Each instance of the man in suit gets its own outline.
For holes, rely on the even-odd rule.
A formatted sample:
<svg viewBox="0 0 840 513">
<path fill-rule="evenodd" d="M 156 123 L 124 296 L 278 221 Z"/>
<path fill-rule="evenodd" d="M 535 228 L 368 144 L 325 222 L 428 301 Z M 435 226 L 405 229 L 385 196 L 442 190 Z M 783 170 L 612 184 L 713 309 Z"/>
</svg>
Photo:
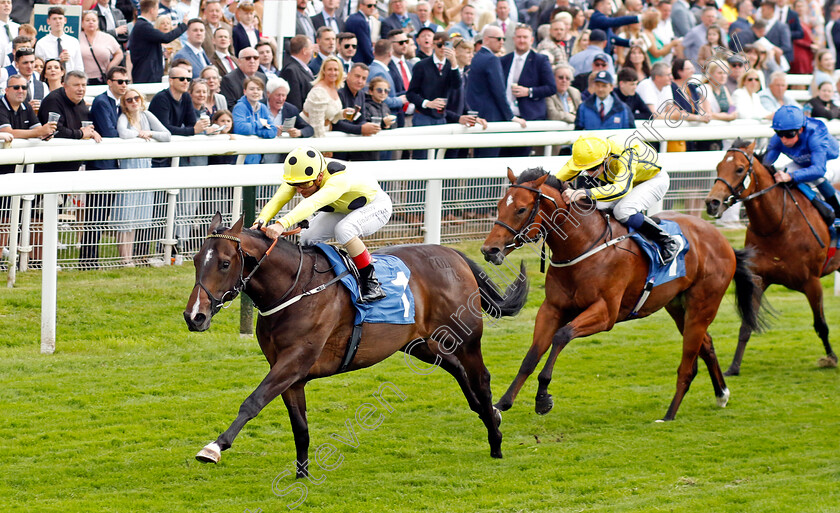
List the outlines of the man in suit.
<svg viewBox="0 0 840 513">
<path fill-rule="evenodd" d="M 336 47 L 336 34 L 329 26 L 321 26 L 318 30 L 316 38 L 317 46 L 314 57 L 309 61 L 308 65 L 313 74 L 316 75 L 319 73 L 323 61 L 329 56 L 335 55 Z"/>
<path fill-rule="evenodd" d="M 303 111 L 303 104 L 312 86 L 311 83 L 315 77 L 307 65 L 312 57 L 313 47 L 312 43 L 305 35 L 297 35 L 291 39 L 289 46 L 289 52 L 291 57 L 285 64 L 279 76 L 289 82 L 290 90 L 286 101 Z"/>
<path fill-rule="evenodd" d="M 615 71 L 612 58 L 604 50 L 608 43 L 606 34 L 603 30 L 595 29 L 590 33 L 590 42 L 588 47 L 574 55 L 570 58 L 569 63 L 575 70 L 577 74 L 586 73 L 593 70 L 593 62 L 596 57 L 604 56 L 607 63 L 607 69 L 613 75 Z"/>
<path fill-rule="evenodd" d="M 804 38 L 804 30 L 801 25 L 799 16 L 791 7 L 792 2 L 789 0 L 780 0 L 779 5 L 776 10 L 779 19 L 787 24 L 790 30 L 792 40 L 796 40 Z"/>
<path fill-rule="evenodd" d="M 354 63 L 345 81 L 345 85 L 337 92 L 345 109 L 357 107 L 363 111 L 365 100 L 364 89 L 369 72 L 368 66 L 363 63 Z M 369 136 L 378 133 L 381 129 L 380 125 L 364 121 L 365 117 L 361 115 L 351 122 L 343 118 L 333 125 L 334 130 L 356 135 Z M 363 160 L 364 155 L 358 153 L 334 153 L 335 158 L 347 160 Z"/>
<path fill-rule="evenodd" d="M 395 29 L 388 34 L 388 38 L 391 43 L 391 61 L 389 64 L 389 70 L 394 86 L 394 94 L 397 96 L 405 96 L 412 77 L 412 65 L 406 58 L 408 47 L 409 37 L 405 32 L 399 29 Z M 411 116 L 414 111 L 414 106 L 407 102 L 397 114 L 397 127 L 405 127 L 407 116 Z"/>
<path fill-rule="evenodd" d="M 345 27 L 344 17 L 338 12 L 339 0 L 324 0 L 322 10 L 310 18 L 316 31 L 321 27 L 326 26 L 332 29 L 335 34 L 337 34 L 344 31 Z"/>
<path fill-rule="evenodd" d="M 32 40 L 25 36 L 17 36 L 12 41 L 11 51 L 9 55 L 11 62 L 5 69 L 7 73 L 7 78 L 19 73 L 19 68 L 16 67 L 15 56 L 18 50 L 22 48 L 28 48 L 33 50 L 33 56 L 34 54 L 34 46 Z"/>
<path fill-rule="evenodd" d="M 107 33 L 116 39 L 123 49 L 128 41 L 128 27 L 123 12 L 116 8 L 111 9 L 109 0 L 98 0 L 92 9 L 98 13 L 99 19 L 99 30 Z M 121 26 L 119 22 L 123 22 Z"/>
<path fill-rule="evenodd" d="M 578 110 L 575 122 L 575 130 L 599 130 L 635 128 L 635 122 L 632 113 L 627 105 L 622 102 L 612 94 L 613 88 L 613 79 L 610 73 L 606 71 L 599 71 L 594 77 L 594 93 L 581 104 Z"/>
<path fill-rule="evenodd" d="M 49 91 L 46 84 L 39 80 L 36 76 L 34 69 L 35 56 L 32 48 L 23 47 L 17 50 L 15 56 L 15 65 L 18 71 L 10 75 L 18 74 L 24 78 L 27 82 L 26 102 L 34 109 L 38 109 L 41 101 L 45 98 Z"/>
<path fill-rule="evenodd" d="M 546 99 L 547 109 L 551 118 L 569 123 L 574 123 L 577 109 L 581 103 L 581 92 L 570 84 L 574 75 L 574 70 L 567 64 L 560 64 L 554 68 L 554 75 L 558 93 Z"/>
<path fill-rule="evenodd" d="M 400 30 L 409 34 L 415 31 L 416 28 L 412 25 L 410 25 L 411 21 L 407 13 L 405 0 L 390 0 L 389 4 L 392 14 L 381 20 L 381 24 L 380 33 L 382 38 L 388 37 L 389 33 L 394 30 Z"/>
<path fill-rule="evenodd" d="M 345 31 L 355 34 L 357 41 L 357 50 L 353 58 L 353 62 L 362 62 L 368 66 L 373 59 L 373 50 L 371 37 L 370 18 L 376 9 L 376 2 L 373 0 L 359 0 L 359 10 L 347 18 L 345 25 Z"/>
<path fill-rule="evenodd" d="M 230 42 L 231 40 L 229 31 L 226 27 L 221 27 L 215 31 L 213 38 L 213 46 L 214 50 L 209 55 L 211 63 L 218 69 L 220 76 L 224 76 L 236 70 L 239 66 L 239 62 L 237 58 L 229 53 L 231 46 Z"/>
<path fill-rule="evenodd" d="M 257 50 L 249 47 L 242 50 L 239 55 L 239 66 L 237 69 L 223 77 L 220 86 L 220 92 L 225 98 L 230 109 L 236 104 L 243 94 L 243 83 L 245 79 L 255 76 L 259 78 L 265 84 L 268 78 L 259 69 L 259 56 Z"/>
<path fill-rule="evenodd" d="M 158 4 L 156 0 L 140 0 L 141 15 L 137 20 L 129 38 L 129 49 L 133 66 L 132 75 L 134 83 L 160 83 L 163 76 L 163 55 L 162 44 L 170 42 L 177 38 L 187 30 L 187 24 L 181 23 L 170 32 L 165 33 L 158 30 L 153 26 L 158 14 Z"/>
<path fill-rule="evenodd" d="M 451 45 L 447 46 L 449 39 L 447 32 L 439 32 L 434 35 L 434 51 L 432 57 L 420 61 L 413 67 L 413 75 L 406 95 L 409 101 L 415 105 L 415 112 L 411 126 L 422 126 L 441 125 L 446 123 L 445 111 L 447 100 L 451 91 L 460 88 L 462 78 L 456 59 L 455 52 Z M 412 158 L 419 159 L 426 158 L 427 150 L 415 150 Z"/>
<path fill-rule="evenodd" d="M 714 7 L 707 7 L 702 10 L 700 20 L 701 22 L 692 28 L 683 38 L 683 45 L 685 58 L 689 59 L 696 62 L 701 47 L 706 44 L 707 32 L 709 27 L 717 21 L 718 15 L 718 10 Z"/>
<path fill-rule="evenodd" d="M 764 1 L 761 5 L 760 9 L 761 19 L 765 20 L 766 26 L 766 31 L 764 37 L 775 46 L 781 49 L 784 56 L 790 64 L 793 59 L 793 54 L 792 37 L 790 27 L 786 22 L 774 18 L 775 12 L 775 3 L 768 1 Z"/>
<path fill-rule="evenodd" d="M 105 92 L 95 97 L 90 108 L 90 118 L 94 125 L 95 130 L 104 138 L 119 138 L 117 127 L 117 122 L 120 112 L 120 100 L 127 90 L 129 81 L 127 70 L 119 65 L 108 70 L 106 77 L 106 83 L 108 87 Z M 84 222 L 85 226 L 82 235 L 80 254 L 80 264 L 84 267 L 97 267 L 98 253 L 98 246 L 101 236 L 100 224 L 107 219 L 113 197 L 111 193 L 88 193 L 84 213 Z M 116 160 L 88 161 L 87 168 L 96 170 L 115 169 L 119 167 Z"/>
<path fill-rule="evenodd" d="M 306 12 L 307 4 L 307 0 L 296 0 L 296 14 L 295 35 L 305 35 L 311 42 L 315 42 L 315 29 L 312 21 L 310 17 Z"/>
<path fill-rule="evenodd" d="M 547 111 L 545 98 L 554 95 L 556 91 L 556 84 L 548 56 L 532 51 L 533 37 L 533 29 L 527 25 L 521 25 L 516 28 L 514 38 L 515 50 L 501 58 L 501 63 L 503 75 L 506 79 L 506 92 L 513 114 L 527 120 L 547 120 Z M 505 149 L 502 156 L 526 156 L 530 154 L 531 147 L 515 147 Z"/>
<path fill-rule="evenodd" d="M 237 55 L 243 49 L 247 47 L 255 48 L 257 43 L 259 43 L 261 35 L 258 29 L 255 25 L 255 8 L 253 3 L 241 2 L 236 12 L 236 16 L 239 22 L 234 25 L 232 34 L 234 51 Z"/>
<path fill-rule="evenodd" d="M 342 32 L 337 35 L 337 55 L 344 68 L 345 75 L 349 74 L 353 62 L 353 58 L 356 54 L 358 45 L 356 36 L 352 33 L 348 32 Z"/>
<path fill-rule="evenodd" d="M 729 47 L 735 51 L 740 51 L 745 43 L 741 42 L 741 48 L 734 50 L 736 42 L 735 43 L 733 36 L 737 34 L 739 40 L 742 39 L 742 32 L 746 33 L 750 31 L 752 24 L 752 16 L 754 12 L 754 7 L 751 0 L 742 0 L 738 5 L 738 18 L 729 25 L 728 34 L 730 38 Z"/>
<path fill-rule="evenodd" d="M 448 123 L 458 123 L 467 126 L 473 126 L 480 123 L 486 129 L 486 120 L 475 115 L 471 115 L 466 102 L 466 89 L 471 63 L 474 56 L 474 44 L 468 41 L 459 40 L 455 52 L 457 65 L 462 71 L 461 83 L 459 87 L 450 90 L 444 113 Z M 469 154 L 469 148 L 453 148 L 446 150 L 445 158 L 467 158 Z"/>
<path fill-rule="evenodd" d="M 187 40 L 182 49 L 175 54 L 173 59 L 183 58 L 192 64 L 192 72 L 193 78 L 198 78 L 202 69 L 212 64 L 210 60 L 202 47 L 203 42 L 205 38 L 205 26 L 202 20 L 196 18 L 188 21 Z"/>
<path fill-rule="evenodd" d="M 501 50 L 504 40 L 504 36 L 499 27 L 489 25 L 484 28 L 483 35 L 483 45 L 473 58 L 468 77 L 465 98 L 469 109 L 478 111 L 480 117 L 490 122 L 501 121 L 514 121 L 518 123 L 524 128 L 526 124 L 525 120 L 513 115 L 505 93 L 505 77 L 502 70 L 501 61 L 495 54 Z M 495 148 L 476 148 L 475 157 L 498 157 L 500 148 Z"/>
<path fill-rule="evenodd" d="M 391 62 L 392 48 L 392 44 L 390 40 L 386 39 L 380 39 L 374 46 L 374 59 L 369 68 L 369 74 L 367 79 L 367 83 L 377 77 L 382 77 L 387 81 L 389 89 L 388 97 L 386 98 L 385 102 L 391 110 L 392 114 L 397 115 L 402 112 L 403 107 L 408 100 L 405 94 L 397 96 L 393 77 L 391 76 L 389 66 Z"/>
<path fill-rule="evenodd" d="M 431 29 L 435 33 L 442 30 L 443 28 L 431 21 L 431 7 L 428 1 L 422 0 L 415 5 L 415 13 L 409 13 L 409 17 L 414 30 L 410 35 L 416 37 L 419 33 L 421 29 L 426 28 Z"/>
<path fill-rule="evenodd" d="M 611 17 L 611 12 L 612 6 L 610 0 L 595 0 L 593 6 L 594 10 L 588 27 L 592 30 L 598 29 L 604 31 L 606 38 L 606 45 L 604 49 L 605 53 L 612 54 L 612 50 L 613 46 L 629 47 L 631 43 L 629 40 L 619 37 L 614 33 L 613 28 L 641 22 L 640 16 L 635 15 L 618 17 Z"/>
<path fill-rule="evenodd" d="M 686 0 L 674 0 L 672 4 L 672 9 L 671 18 L 675 36 L 678 37 L 683 37 L 698 23 L 694 15 L 691 11 L 691 7 Z"/>
<path fill-rule="evenodd" d="M 514 34 L 516 25 L 510 18 L 511 9 L 508 0 L 497 0 L 495 11 L 496 13 L 496 20 L 490 24 L 499 27 L 500 27 L 505 37 L 504 46 L 504 52 L 509 53 L 514 51 Z"/>
<path fill-rule="evenodd" d="M 224 21 L 223 14 L 223 8 L 219 0 L 207 0 L 203 13 L 203 19 L 205 23 L 205 39 L 203 45 L 206 55 L 211 56 L 217 50 L 215 43 L 215 37 L 216 31 L 222 28 L 226 30 L 228 40 L 227 41 L 228 46 L 231 46 L 232 27 Z M 228 48 L 224 52 L 228 53 L 232 50 Z M 221 69 L 220 73 L 225 74 Z"/>
</svg>

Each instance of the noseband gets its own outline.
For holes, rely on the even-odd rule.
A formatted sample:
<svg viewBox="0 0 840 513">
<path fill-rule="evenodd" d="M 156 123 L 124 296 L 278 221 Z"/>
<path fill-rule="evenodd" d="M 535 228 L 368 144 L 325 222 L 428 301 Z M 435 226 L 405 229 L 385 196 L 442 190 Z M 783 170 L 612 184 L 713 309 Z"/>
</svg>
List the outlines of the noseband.
<svg viewBox="0 0 840 513">
<path fill-rule="evenodd" d="M 538 231 L 537 237 L 533 238 L 527 236 L 527 231 L 533 223 L 540 208 L 540 203 L 544 198 L 554 204 L 555 208 L 559 208 L 555 200 L 543 193 L 538 189 L 517 184 L 513 184 L 510 188 L 521 188 L 535 193 L 535 200 L 528 219 L 518 231 L 509 225 L 499 220 L 495 220 L 494 224 L 501 226 L 513 234 L 513 242 L 505 245 L 505 249 L 509 248 L 518 249 L 527 244 L 538 242 L 542 237 L 542 232 Z"/>
<path fill-rule="evenodd" d="M 738 152 L 742 154 L 747 158 L 749 165 L 746 173 L 737 186 L 737 188 L 734 187 L 724 179 L 720 177 L 716 177 L 714 182 L 721 182 L 726 185 L 730 192 L 730 196 L 726 198 L 723 202 L 728 208 L 733 206 L 736 202 L 746 202 L 765 194 L 782 183 L 778 181 L 769 187 L 743 198 L 740 197 L 751 184 L 754 176 L 753 161 L 754 163 L 754 156 L 739 148 L 730 148 L 726 152 Z"/>
<path fill-rule="evenodd" d="M 251 279 L 274 248 L 278 239 L 275 239 L 264 255 L 259 260 L 250 273 L 246 276 L 244 275 L 245 267 L 244 261 L 247 254 L 243 251 L 242 246 L 241 239 L 232 235 L 220 234 L 209 234 L 208 239 L 215 238 L 229 240 L 235 242 L 240 259 L 240 272 L 237 284 L 231 289 L 224 292 L 220 298 L 216 298 L 202 282 L 197 278 L 196 283 L 207 295 L 210 301 L 212 315 L 215 315 L 222 308 L 227 308 L 238 295 L 247 285 Z M 301 272 L 303 260 L 302 247 L 298 245 L 300 256 L 300 260 L 294 283 L 281 300 L 285 298 L 296 285 Z M 229 302 L 225 306 L 225 301 Z"/>
</svg>

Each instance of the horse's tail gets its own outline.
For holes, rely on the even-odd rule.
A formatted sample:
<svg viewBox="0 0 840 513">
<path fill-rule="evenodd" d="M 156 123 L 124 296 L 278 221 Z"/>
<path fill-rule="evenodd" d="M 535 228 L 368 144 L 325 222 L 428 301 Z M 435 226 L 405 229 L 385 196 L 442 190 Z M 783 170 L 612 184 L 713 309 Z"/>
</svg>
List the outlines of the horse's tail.
<svg viewBox="0 0 840 513">
<path fill-rule="evenodd" d="M 735 250 L 736 260 L 736 269 L 734 277 L 737 309 L 742 320 L 752 331 L 760 333 L 766 330 L 769 326 L 766 316 L 768 312 L 761 289 L 751 268 L 751 260 L 754 252 L 748 248 L 739 250 Z"/>
<path fill-rule="evenodd" d="M 520 312 L 527 300 L 529 286 L 524 261 L 521 262 L 519 272 L 515 279 L 509 284 L 503 294 L 499 291 L 499 287 L 491 280 L 480 266 L 461 252 L 456 250 L 469 266 L 478 284 L 483 311 L 492 317 L 499 318 L 506 316 L 514 316 Z"/>
</svg>

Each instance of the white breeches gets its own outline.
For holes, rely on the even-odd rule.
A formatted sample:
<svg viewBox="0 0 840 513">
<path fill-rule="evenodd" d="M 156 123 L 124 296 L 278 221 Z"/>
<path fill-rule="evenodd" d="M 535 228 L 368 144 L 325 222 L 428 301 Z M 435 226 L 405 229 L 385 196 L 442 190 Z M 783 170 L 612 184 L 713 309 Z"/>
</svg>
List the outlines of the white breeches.
<svg viewBox="0 0 840 513">
<path fill-rule="evenodd" d="M 333 238 L 343 246 L 355 237 L 361 237 L 373 234 L 385 225 L 391 217 L 392 205 L 390 197 L 383 191 L 379 191 L 372 202 L 347 214 L 331 212 L 318 212 L 310 219 L 309 228 L 301 231 L 301 244 L 310 245 L 326 241 Z"/>
</svg>

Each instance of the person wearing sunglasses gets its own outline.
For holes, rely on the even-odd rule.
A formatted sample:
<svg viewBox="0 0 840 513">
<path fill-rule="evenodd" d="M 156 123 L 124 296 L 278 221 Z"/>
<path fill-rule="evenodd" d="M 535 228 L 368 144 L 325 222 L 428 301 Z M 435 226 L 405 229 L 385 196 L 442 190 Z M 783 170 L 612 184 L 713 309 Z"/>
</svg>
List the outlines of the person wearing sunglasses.
<svg viewBox="0 0 840 513">
<path fill-rule="evenodd" d="M 611 210 L 614 218 L 625 226 L 636 230 L 644 237 L 658 246 L 661 263 L 665 266 L 676 257 L 681 246 L 656 221 L 643 214 L 664 198 L 669 188 L 670 182 L 668 174 L 657 164 L 655 152 L 643 143 L 636 146 L 624 146 L 613 138 L 588 137 L 583 135 L 573 145 L 572 156 L 555 176 L 560 180 L 570 181 L 580 176 L 586 185 L 580 189 L 569 188 L 563 191 L 563 200 L 570 204 L 585 199 L 593 201 L 598 210 Z"/>
<path fill-rule="evenodd" d="M 732 94 L 732 98 L 738 112 L 739 119 L 772 119 L 773 113 L 763 107 L 759 93 L 762 87 L 761 82 L 760 72 L 755 69 L 750 69 L 743 74 L 739 80 L 739 88 Z"/>
<path fill-rule="evenodd" d="M 358 5 L 358 11 L 349 16 L 345 22 L 345 30 L 350 33 L 353 33 L 357 39 L 358 45 L 357 50 L 353 57 L 353 62 L 361 62 L 369 66 L 374 57 L 373 52 L 373 47 L 371 35 L 371 28 L 372 18 L 377 8 L 374 0 L 359 0 Z"/>
<path fill-rule="evenodd" d="M 337 161 L 329 161 L 316 149 L 304 146 L 294 149 L 287 157 L 284 163 L 283 182 L 275 194 L 262 210 L 252 228 L 256 229 L 264 227 L 267 236 L 275 240 L 284 232 L 311 216 L 308 227 L 300 233 L 300 245 L 310 245 L 334 239 L 347 250 L 358 270 L 361 293 L 360 302 L 366 303 L 376 301 L 385 297 L 374 271 L 371 255 L 360 237 L 373 235 L 389 221 L 392 211 L 392 201 L 377 182 L 366 173 L 350 170 Z M 290 211 L 281 217 L 273 224 L 268 223 L 298 192 L 305 198 Z"/>
<path fill-rule="evenodd" d="M 837 139 L 832 136 L 823 122 L 813 118 L 807 118 L 802 110 L 796 106 L 783 106 L 773 115 L 772 128 L 776 133 L 770 140 L 767 151 L 763 159 L 764 165 L 773 165 L 782 153 L 793 161 L 775 173 L 776 182 L 791 182 L 812 201 L 818 210 L 823 213 L 822 205 L 816 200 L 816 196 L 809 185 L 814 185 L 827 203 L 832 207 L 835 218 L 840 218 L 840 205 L 831 181 L 840 177 L 840 150 Z"/>
<path fill-rule="evenodd" d="M 27 94 L 26 79 L 17 73 L 8 79 L 5 91 L 4 101 L 0 102 L 0 132 L 8 134 L 16 138 L 43 138 L 55 132 L 57 125 L 54 121 L 42 125 L 31 107 L 26 104 L 25 99 Z"/>
<path fill-rule="evenodd" d="M 337 55 L 344 69 L 345 74 L 348 74 L 353 62 L 353 58 L 356 54 L 358 45 L 356 36 L 354 34 L 347 32 L 342 32 L 337 35 Z"/>
</svg>

